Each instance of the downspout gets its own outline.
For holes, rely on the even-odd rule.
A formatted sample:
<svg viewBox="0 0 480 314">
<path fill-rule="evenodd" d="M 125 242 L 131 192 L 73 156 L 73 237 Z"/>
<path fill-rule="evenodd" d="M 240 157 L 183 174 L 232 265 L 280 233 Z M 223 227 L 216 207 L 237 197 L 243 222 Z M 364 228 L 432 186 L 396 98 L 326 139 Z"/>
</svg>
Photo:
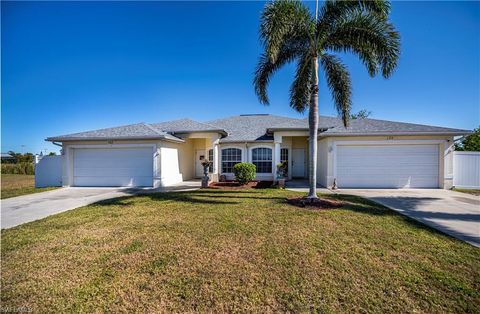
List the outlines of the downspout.
<svg viewBox="0 0 480 314">
<path fill-rule="evenodd" d="M 63 155 L 63 144 L 59 144 L 59 143 L 53 141 L 52 144 L 57 146 L 61 147 L 60 152 L 61 155 Z"/>
</svg>

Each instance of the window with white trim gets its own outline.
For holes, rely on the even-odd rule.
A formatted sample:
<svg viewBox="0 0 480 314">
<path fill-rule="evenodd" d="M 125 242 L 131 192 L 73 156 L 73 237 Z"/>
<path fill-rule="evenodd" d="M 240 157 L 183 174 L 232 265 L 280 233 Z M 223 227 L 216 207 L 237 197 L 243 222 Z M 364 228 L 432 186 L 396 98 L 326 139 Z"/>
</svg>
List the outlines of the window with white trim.
<svg viewBox="0 0 480 314">
<path fill-rule="evenodd" d="M 288 148 L 281 148 L 280 153 L 280 162 L 285 164 L 285 169 L 286 175 L 288 172 L 289 154 L 289 152 Z"/>
<path fill-rule="evenodd" d="M 213 149 L 209 149 L 208 152 L 208 159 L 210 163 L 209 169 L 209 173 L 213 173 Z"/>
<path fill-rule="evenodd" d="M 272 173 L 272 149 L 263 147 L 259 148 L 256 148 L 252 149 L 252 162 L 256 167 L 256 173 Z"/>
<path fill-rule="evenodd" d="M 236 164 L 241 162 L 242 158 L 242 153 L 241 149 L 235 148 L 225 148 L 227 149 L 222 149 L 222 173 L 232 173 L 233 171 L 233 166 Z"/>
</svg>

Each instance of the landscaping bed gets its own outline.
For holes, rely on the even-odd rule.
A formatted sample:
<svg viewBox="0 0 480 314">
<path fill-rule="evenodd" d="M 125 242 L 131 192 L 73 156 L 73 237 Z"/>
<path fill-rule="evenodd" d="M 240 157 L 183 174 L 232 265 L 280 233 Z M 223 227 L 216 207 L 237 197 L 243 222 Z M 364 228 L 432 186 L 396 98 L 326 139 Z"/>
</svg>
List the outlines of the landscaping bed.
<svg viewBox="0 0 480 314">
<path fill-rule="evenodd" d="M 226 181 L 224 182 L 213 182 L 209 184 L 209 188 L 213 189 L 232 190 L 256 189 L 261 189 L 270 188 L 274 185 L 272 181 L 251 181 L 243 185 L 239 183 L 236 181 Z"/>
<path fill-rule="evenodd" d="M 299 207 L 303 208 L 320 209 L 324 210 L 331 209 L 339 208 L 345 205 L 346 203 L 342 201 L 338 200 L 333 200 L 325 198 L 309 199 L 302 197 L 295 197 L 293 198 L 287 198 L 287 203 Z"/>
</svg>

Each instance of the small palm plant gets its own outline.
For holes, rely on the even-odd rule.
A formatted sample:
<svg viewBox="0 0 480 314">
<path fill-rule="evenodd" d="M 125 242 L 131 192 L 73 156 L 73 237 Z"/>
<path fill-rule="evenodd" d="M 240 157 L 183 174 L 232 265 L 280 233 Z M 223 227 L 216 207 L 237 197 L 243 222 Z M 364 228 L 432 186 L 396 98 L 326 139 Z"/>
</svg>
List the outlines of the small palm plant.
<svg viewBox="0 0 480 314">
<path fill-rule="evenodd" d="M 347 128 L 351 105 L 351 83 L 348 69 L 334 53 L 349 52 L 357 55 L 366 67 L 368 72 L 373 77 L 380 72 L 386 79 L 392 74 L 397 64 L 400 52 L 399 34 L 388 20 L 390 9 L 389 2 L 381 0 L 335 1 L 326 1 L 314 17 L 305 5 L 299 1 L 287 0 L 270 2 L 265 7 L 261 16 L 260 37 L 264 45 L 264 51 L 260 58 L 255 74 L 254 83 L 255 91 L 261 103 L 268 105 L 267 86 L 273 74 L 283 66 L 293 61 L 297 62 L 296 74 L 290 90 L 290 106 L 298 112 L 303 112 L 309 107 L 309 178 L 310 188 L 307 198 L 317 198 L 316 191 L 318 116 L 318 103 L 319 63 L 324 72 L 327 85 L 331 91 L 336 109 L 342 117 L 345 126 Z"/>
</svg>

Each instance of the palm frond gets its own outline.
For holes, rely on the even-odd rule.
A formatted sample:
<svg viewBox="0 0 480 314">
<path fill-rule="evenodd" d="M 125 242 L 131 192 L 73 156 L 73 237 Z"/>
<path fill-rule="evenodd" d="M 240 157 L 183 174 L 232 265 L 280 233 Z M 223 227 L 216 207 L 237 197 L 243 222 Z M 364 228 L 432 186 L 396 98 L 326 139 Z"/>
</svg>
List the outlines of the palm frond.
<svg viewBox="0 0 480 314">
<path fill-rule="evenodd" d="M 344 17 L 337 22 L 335 26 L 323 41 L 321 49 L 326 50 L 331 50 L 337 52 L 351 52 L 358 55 L 367 68 L 370 75 L 374 76 L 381 70 L 383 76 L 387 78 L 392 74 L 397 65 L 400 53 L 400 40 L 399 35 L 392 24 L 385 19 L 377 17 L 376 15 L 361 13 L 357 13 L 352 15 Z"/>
<path fill-rule="evenodd" d="M 312 58 L 309 53 L 305 53 L 298 61 L 297 66 L 295 78 L 291 86 L 290 91 L 290 106 L 298 112 L 303 113 L 309 105 L 310 101 L 311 90 L 312 66 Z"/>
<path fill-rule="evenodd" d="M 274 73 L 278 70 L 284 65 L 293 61 L 301 56 L 305 49 L 302 45 L 292 45 L 288 46 L 283 46 L 280 51 L 275 62 L 271 61 L 267 53 L 263 53 L 260 57 L 256 69 L 253 83 L 254 85 L 255 92 L 259 99 L 262 104 L 268 105 L 269 103 L 267 92 L 268 85 L 270 80 Z"/>
<path fill-rule="evenodd" d="M 282 47 L 290 44 L 294 41 L 303 41 L 311 37 L 309 33 L 311 27 L 314 23 L 309 11 L 307 7 L 302 2 L 293 0 L 284 0 L 282 1 L 274 1 L 267 4 L 262 12 L 260 30 L 260 38 L 264 45 L 265 49 L 266 55 L 272 63 L 275 63 Z"/>
<path fill-rule="evenodd" d="M 390 2 L 385 0 L 326 0 L 319 13 L 319 21 L 323 21 L 324 26 L 334 22 L 343 17 L 347 15 L 358 13 L 369 13 L 374 14 L 381 18 L 387 18 L 390 12 Z"/>
<path fill-rule="evenodd" d="M 335 56 L 325 53 L 320 59 L 321 64 L 325 74 L 327 84 L 332 93 L 335 107 L 337 111 L 342 117 L 344 125 L 347 126 L 350 115 L 351 105 L 351 83 L 348 70 L 344 64 Z"/>
</svg>

